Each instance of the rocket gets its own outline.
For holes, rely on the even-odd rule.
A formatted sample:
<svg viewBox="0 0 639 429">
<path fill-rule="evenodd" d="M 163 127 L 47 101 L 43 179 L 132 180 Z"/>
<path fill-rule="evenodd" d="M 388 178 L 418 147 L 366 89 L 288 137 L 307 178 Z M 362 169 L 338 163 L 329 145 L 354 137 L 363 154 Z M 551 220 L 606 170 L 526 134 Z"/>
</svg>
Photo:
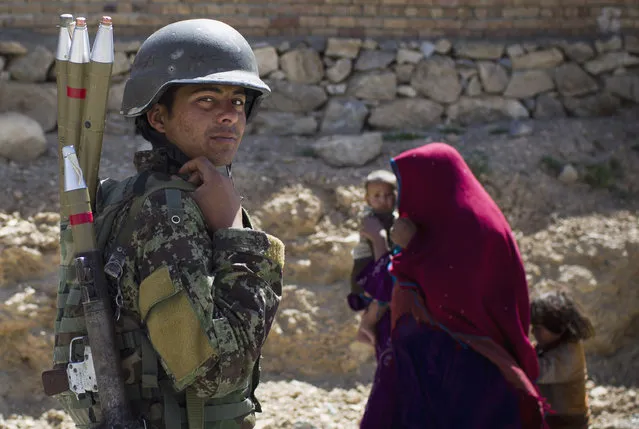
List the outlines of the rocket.
<svg viewBox="0 0 639 429">
<path fill-rule="evenodd" d="M 82 123 L 78 153 L 81 168 L 85 175 L 86 182 L 93 208 L 95 204 L 95 199 L 98 183 L 98 175 L 105 121 L 107 102 L 114 56 L 113 30 L 111 17 L 103 16 L 100 22 L 90 55 L 90 61 L 88 67 L 88 78 L 85 84 L 87 90 Z"/>
<path fill-rule="evenodd" d="M 61 14 L 60 18 L 58 40 L 55 63 L 57 90 L 57 112 L 58 134 L 59 183 L 59 189 L 61 212 L 61 219 L 66 217 L 63 201 L 63 166 L 62 149 L 66 144 L 67 111 L 66 106 L 67 67 L 71 42 L 71 35 L 69 32 L 69 25 L 73 20 L 73 16 L 69 14 Z"/>
<path fill-rule="evenodd" d="M 66 145 L 72 145 L 77 149 L 80 142 L 81 124 L 82 117 L 86 96 L 85 76 L 90 58 L 88 28 L 87 30 L 86 19 L 82 17 L 78 17 L 75 21 L 75 28 L 73 33 L 69 56 L 69 61 L 67 65 L 67 83 L 66 94 L 67 98 L 66 125 Z"/>
<path fill-rule="evenodd" d="M 62 148 L 64 164 L 64 187 L 65 197 L 69 218 L 69 224 L 71 228 L 73 238 L 74 250 L 76 254 L 93 250 L 97 248 L 95 232 L 93 228 L 93 216 L 87 187 L 82 170 L 78 161 L 74 147 L 70 145 Z"/>
<path fill-rule="evenodd" d="M 121 370 L 119 350 L 115 336 L 115 323 L 109 295 L 109 287 L 105 276 L 101 252 L 97 247 L 93 216 L 88 189 L 74 147 L 70 145 L 63 147 L 65 181 L 64 190 L 69 212 L 69 222 L 73 238 L 75 254 L 75 269 L 78 283 L 82 292 L 82 304 L 91 354 L 85 354 L 91 356 L 96 378 L 96 385 L 91 389 L 98 392 L 102 414 L 102 428 L 141 429 L 140 423 L 133 419 L 127 397 Z"/>
</svg>

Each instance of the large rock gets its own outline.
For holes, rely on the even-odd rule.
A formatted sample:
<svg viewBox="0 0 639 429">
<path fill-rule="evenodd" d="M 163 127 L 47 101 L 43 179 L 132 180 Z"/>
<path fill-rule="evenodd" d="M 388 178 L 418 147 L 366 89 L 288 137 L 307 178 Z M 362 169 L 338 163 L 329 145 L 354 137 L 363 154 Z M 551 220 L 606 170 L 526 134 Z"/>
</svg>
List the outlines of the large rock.
<svg viewBox="0 0 639 429">
<path fill-rule="evenodd" d="M 31 52 L 12 61 L 8 69 L 13 79 L 18 81 L 29 82 L 43 82 L 47 80 L 49 70 L 55 59 L 55 55 L 50 50 L 43 46 L 37 45 Z"/>
<path fill-rule="evenodd" d="M 483 88 L 486 93 L 502 93 L 508 84 L 509 80 L 507 70 L 501 65 L 496 63 L 485 61 L 481 61 L 477 63 L 479 74 Z"/>
<path fill-rule="evenodd" d="M 331 57 L 349 58 L 353 59 L 357 58 L 360 49 L 362 45 L 362 41 L 359 39 L 347 39 L 329 38 L 327 42 L 327 46 L 325 51 L 325 55 Z"/>
<path fill-rule="evenodd" d="M 280 67 L 285 73 L 289 81 L 297 83 L 310 84 L 319 83 L 324 76 L 324 65 L 318 53 L 314 50 L 310 48 L 301 48 L 289 51 L 280 57 Z"/>
<path fill-rule="evenodd" d="M 396 60 L 397 64 L 416 64 L 424 58 L 423 52 L 409 49 L 401 48 L 397 51 Z"/>
<path fill-rule="evenodd" d="M 622 39 L 617 35 L 615 35 L 607 39 L 601 39 L 595 41 L 595 47 L 598 53 L 602 53 L 615 51 L 619 51 L 622 49 L 623 45 Z"/>
<path fill-rule="evenodd" d="M 397 79 L 395 74 L 391 72 L 368 72 L 354 75 L 350 80 L 348 87 L 347 93 L 356 97 L 367 100 L 391 100 L 395 98 L 397 86 Z"/>
<path fill-rule="evenodd" d="M 462 86 L 457 74 L 454 61 L 448 57 L 436 56 L 423 61 L 418 64 L 411 80 L 411 85 L 421 94 L 435 101 L 442 103 L 454 103 L 459 97 L 462 90 Z"/>
<path fill-rule="evenodd" d="M 482 89 L 482 85 L 479 77 L 475 75 L 476 76 L 472 76 L 465 86 L 464 93 L 465 95 L 473 97 L 479 96 L 483 93 Z"/>
<path fill-rule="evenodd" d="M 555 67 L 563 62 L 563 54 L 559 49 L 553 48 L 552 49 L 539 51 L 534 51 L 524 55 L 512 58 L 512 66 L 514 70 L 531 69 L 546 69 Z"/>
<path fill-rule="evenodd" d="M 0 113 L 5 112 L 16 112 L 21 113 L 37 121 L 45 132 L 49 132 L 56 127 L 57 119 L 57 92 L 55 84 L 44 84 L 36 85 L 6 81 L 0 81 Z"/>
<path fill-rule="evenodd" d="M 38 122 L 31 118 L 19 113 L 4 113 L 0 115 L 0 156 L 7 159 L 21 162 L 34 160 L 47 150 L 47 145 L 43 130 Z"/>
<path fill-rule="evenodd" d="M 351 98 L 336 98 L 329 101 L 321 125 L 320 132 L 324 134 L 356 134 L 360 133 L 364 125 L 365 120 L 368 113 L 368 109 L 365 103 L 359 100 Z"/>
<path fill-rule="evenodd" d="M 628 35 L 626 37 L 625 35 L 625 40 L 624 47 L 627 52 L 634 54 L 639 54 L 639 36 Z"/>
<path fill-rule="evenodd" d="M 7 41 L 0 41 L 0 55 L 16 56 L 21 55 L 25 55 L 28 53 L 28 49 L 24 45 L 17 41 L 5 40 Z"/>
<path fill-rule="evenodd" d="M 503 55 L 505 44 L 501 43 L 479 42 L 462 42 L 460 41 L 454 45 L 454 50 L 458 57 L 480 60 L 497 60 Z"/>
<path fill-rule="evenodd" d="M 638 335 L 636 321 L 639 315 L 639 221 L 635 216 L 621 213 L 606 217 L 596 216 L 563 219 L 545 230 L 521 240 L 521 246 L 534 295 L 560 287 L 568 289 L 595 327 L 596 336 L 585 343 L 588 351 L 604 354 L 612 353 L 621 346 L 625 335 Z"/>
<path fill-rule="evenodd" d="M 269 198 L 267 203 L 254 213 L 260 220 L 260 228 L 284 240 L 292 239 L 313 234 L 323 213 L 323 205 L 320 199 L 312 190 L 301 185 L 297 185 L 281 190 Z"/>
<path fill-rule="evenodd" d="M 128 74 L 130 72 L 132 64 L 132 57 L 127 56 L 127 54 L 123 52 L 115 52 L 114 57 L 114 61 L 112 69 L 112 75 L 115 76 Z"/>
<path fill-rule="evenodd" d="M 420 129 L 440 123 L 444 110 L 443 106 L 430 100 L 417 98 L 410 98 L 408 99 L 402 99 L 383 104 L 373 110 L 368 120 L 369 125 L 376 128 L 387 129 L 400 129 L 409 128 Z"/>
<path fill-rule="evenodd" d="M 538 96 L 535 101 L 533 117 L 537 119 L 549 119 L 565 117 L 566 113 L 565 109 L 562 103 L 559 99 L 556 94 L 546 93 Z"/>
<path fill-rule="evenodd" d="M 351 251 L 358 241 L 360 235 L 349 232 L 342 235 L 337 235 L 321 232 L 287 244 L 287 266 L 284 275 L 289 281 L 297 283 L 310 283 L 329 284 L 349 278 L 352 267 L 352 258 Z"/>
<path fill-rule="evenodd" d="M 382 134 L 374 132 L 357 135 L 336 135 L 323 137 L 313 144 L 314 151 L 328 164 L 335 167 L 343 167 L 362 166 L 374 159 L 381 153 L 383 143 Z"/>
<path fill-rule="evenodd" d="M 364 50 L 359 56 L 354 67 L 356 71 L 367 71 L 387 68 L 392 63 L 396 56 L 393 52 L 374 50 Z"/>
<path fill-rule="evenodd" d="M 326 76 L 331 83 L 337 83 L 341 82 L 347 78 L 350 74 L 353 68 L 352 64 L 352 60 L 345 58 L 341 58 L 336 61 L 334 65 L 329 68 L 326 72 Z"/>
<path fill-rule="evenodd" d="M 314 258 L 289 261 L 288 255 L 284 278 L 307 278 L 307 282 L 284 286 L 280 305 L 271 330 L 263 349 L 263 370 L 279 374 L 300 374 L 305 376 L 326 378 L 327 374 L 339 375 L 357 373 L 374 358 L 374 350 L 370 347 L 362 347 L 353 341 L 357 332 L 358 320 L 348 306 L 344 297 L 346 292 L 343 284 L 323 284 L 316 280 L 315 273 L 322 279 L 327 277 L 327 267 L 333 267 L 333 263 L 350 264 L 352 259 L 348 249 L 357 243 L 344 243 L 344 236 L 320 236 L 307 246 L 315 245 L 309 254 Z M 304 422 L 298 422 L 287 427 L 298 429 L 314 429 L 319 426 Z M 306 274 L 291 276 L 290 270 L 298 267 Z M 271 428 L 276 426 L 268 425 L 263 428 Z M 348 277 L 348 271 L 341 278 Z"/>
<path fill-rule="evenodd" d="M 257 61 L 260 78 L 268 75 L 279 68 L 279 58 L 276 49 L 272 46 L 265 46 L 263 47 L 255 48 L 254 53 Z"/>
<path fill-rule="evenodd" d="M 116 83 L 111 85 L 109 89 L 107 105 L 107 110 L 113 112 L 120 112 L 121 107 L 122 103 L 125 85 L 125 81 L 120 83 Z"/>
<path fill-rule="evenodd" d="M 492 122 L 504 119 L 510 119 L 529 118 L 529 113 L 525 106 L 517 100 L 493 96 L 487 96 L 483 97 L 461 97 L 458 102 L 448 107 L 446 113 L 449 119 L 467 125 L 467 124 Z"/>
<path fill-rule="evenodd" d="M 538 94 L 554 89 L 554 83 L 548 72 L 544 70 L 528 70 L 524 71 L 514 72 L 504 93 L 504 97 L 518 98 L 522 99 L 532 97 Z"/>
<path fill-rule="evenodd" d="M 569 112 L 575 116 L 582 117 L 608 116 L 617 113 L 621 105 L 620 99 L 608 92 L 602 92 L 602 93 L 590 95 L 585 97 L 569 97 L 564 99 L 564 105 Z"/>
<path fill-rule="evenodd" d="M 610 52 L 601 55 L 585 64 L 585 68 L 589 73 L 597 75 L 623 67 L 635 66 L 639 64 L 639 57 L 630 54 L 626 52 Z"/>
<path fill-rule="evenodd" d="M 562 96 L 571 97 L 585 95 L 597 91 L 598 87 L 597 82 L 576 63 L 567 63 L 561 65 L 554 70 L 554 79 L 558 90 Z"/>
<path fill-rule="evenodd" d="M 627 74 L 625 75 L 613 75 L 605 78 L 605 89 L 611 93 L 621 98 L 639 103 L 639 75 L 631 74 Z"/>
<path fill-rule="evenodd" d="M 589 43 L 583 42 L 577 42 L 571 43 L 567 42 L 560 45 L 567 58 L 579 63 L 583 63 L 595 57 L 595 51 Z"/>
<path fill-rule="evenodd" d="M 257 134 L 265 134 L 285 136 L 294 135 L 312 135 L 317 132 L 318 122 L 312 115 L 302 115 L 286 112 L 260 111 L 253 121 L 253 125 Z"/>
<path fill-rule="evenodd" d="M 318 86 L 288 82 L 280 80 L 272 80 L 267 83 L 271 88 L 272 92 L 270 96 L 266 98 L 262 104 L 263 108 L 279 111 L 298 113 L 303 113 L 312 111 L 323 105 L 327 101 L 328 97 L 324 89 Z"/>
<path fill-rule="evenodd" d="M 411 81 L 413 73 L 415 69 L 415 64 L 406 63 L 404 64 L 399 64 L 395 66 L 395 73 L 397 77 L 398 84 L 407 84 Z"/>
</svg>

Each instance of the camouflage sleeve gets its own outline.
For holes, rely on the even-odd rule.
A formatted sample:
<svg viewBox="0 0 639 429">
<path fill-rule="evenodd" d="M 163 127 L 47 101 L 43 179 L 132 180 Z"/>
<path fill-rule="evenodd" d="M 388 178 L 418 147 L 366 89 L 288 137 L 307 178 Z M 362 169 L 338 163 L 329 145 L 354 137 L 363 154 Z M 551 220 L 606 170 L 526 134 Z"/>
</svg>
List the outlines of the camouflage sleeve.
<svg viewBox="0 0 639 429">
<path fill-rule="evenodd" d="M 219 397 L 244 387 L 271 326 L 281 297 L 284 248 L 279 240 L 264 233 L 248 229 L 226 229 L 209 236 L 200 210 L 190 196 L 183 194 L 180 222 L 173 223 L 174 214 L 167 205 L 165 194 L 160 191 L 149 196 L 137 218 L 139 228 L 133 237 L 136 250 L 136 269 L 140 285 L 138 308 L 142 319 L 146 324 L 149 336 L 167 373 L 171 376 L 177 389 L 193 386 L 202 396 Z"/>
</svg>

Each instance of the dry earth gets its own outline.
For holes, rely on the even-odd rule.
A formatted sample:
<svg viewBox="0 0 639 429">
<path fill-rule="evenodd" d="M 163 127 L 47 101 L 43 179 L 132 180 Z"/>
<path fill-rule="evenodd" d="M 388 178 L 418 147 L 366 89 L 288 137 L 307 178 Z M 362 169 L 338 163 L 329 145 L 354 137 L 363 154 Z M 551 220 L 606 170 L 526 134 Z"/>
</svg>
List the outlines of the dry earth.
<svg viewBox="0 0 639 429">
<path fill-rule="evenodd" d="M 432 141 L 447 141 L 458 148 L 506 213 L 519 237 L 534 292 L 585 277 L 582 270 L 563 272 L 562 267 L 585 267 L 602 291 L 586 303 L 592 306 L 606 294 L 638 304 L 639 250 L 636 239 L 639 186 L 639 111 L 629 110 L 614 118 L 549 120 L 525 122 L 526 132 L 513 137 L 506 122 L 465 129 L 449 127 L 431 130 L 419 135 L 396 134 L 387 136 L 380 157 L 364 167 L 338 169 L 327 166 L 311 149 L 312 139 L 250 136 L 243 143 L 233 172 L 247 207 L 255 213 L 258 225 L 287 238 L 287 283 L 283 303 L 265 352 L 265 377 L 258 391 L 265 411 L 259 418 L 260 428 L 355 428 L 365 406 L 373 368 L 371 353 L 351 343 L 357 321 L 343 302 L 349 250 L 356 225 L 350 219 L 361 203 L 361 180 L 372 168 L 388 167 L 388 158 L 406 149 Z M 54 135 L 48 135 L 49 150 L 37 160 L 24 164 L 0 160 L 0 292 L 0 428 L 71 428 L 70 420 L 40 391 L 39 372 L 50 365 L 51 329 L 56 286 L 57 218 L 57 164 Z M 611 335 L 589 345 L 590 391 L 594 428 L 617 429 L 639 428 L 639 307 L 616 311 L 607 307 L 606 314 L 596 314 L 598 324 Z M 130 154 L 143 143 L 134 137 L 105 136 L 101 175 L 122 178 L 131 173 Z M 596 265 L 585 237 L 607 249 L 621 249 L 612 255 L 626 265 Z M 569 255 L 574 241 L 592 258 L 583 261 Z M 578 176 L 558 178 L 568 163 L 575 167 Z M 604 279 L 607 270 L 623 273 L 609 281 Z M 582 293 L 581 281 L 575 281 L 575 291 Z M 622 318 L 622 311 L 629 314 L 629 321 Z M 297 216 L 284 216 L 294 209 Z"/>
</svg>

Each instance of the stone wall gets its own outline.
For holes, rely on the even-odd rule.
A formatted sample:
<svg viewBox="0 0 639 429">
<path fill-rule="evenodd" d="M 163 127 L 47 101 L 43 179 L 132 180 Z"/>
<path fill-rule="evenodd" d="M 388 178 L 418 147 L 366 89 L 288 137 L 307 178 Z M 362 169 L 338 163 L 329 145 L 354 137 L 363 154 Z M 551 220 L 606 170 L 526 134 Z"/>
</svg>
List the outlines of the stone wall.
<svg viewBox="0 0 639 429">
<path fill-rule="evenodd" d="M 596 116 L 613 114 L 626 103 L 639 103 L 639 38 L 615 36 L 590 43 L 558 40 L 535 43 L 509 44 L 498 42 L 456 42 L 447 40 L 403 42 L 329 38 L 311 43 L 284 42 L 277 45 L 258 43 L 254 47 L 261 75 L 274 91 L 250 127 L 250 132 L 279 135 L 356 134 L 366 130 L 402 130 L 424 129 L 444 123 L 464 125 L 505 119 L 550 118 L 565 116 Z M 0 43 L 0 112 L 15 111 L 26 114 L 40 123 L 44 131 L 52 131 L 56 124 L 56 103 L 52 51 L 41 44 L 28 49 L 18 41 Z M 117 43 L 113 82 L 110 94 L 107 133 L 132 133 L 131 126 L 118 116 L 125 80 L 140 42 Z"/>
<path fill-rule="evenodd" d="M 307 0 L 300 2 L 288 0 L 237 0 L 233 1 L 189 0 L 95 0 L 88 1 L 67 0 L 5 0 L 0 3 L 0 27 L 31 28 L 53 31 L 60 13 L 82 14 L 95 23 L 103 12 L 111 15 L 120 32 L 144 34 L 172 21 L 195 17 L 214 17 L 224 20 L 249 36 L 310 36 L 371 37 L 412 37 L 427 38 L 437 36 L 474 37 L 524 35 L 556 33 L 581 36 L 599 31 L 621 31 L 630 33 L 639 31 L 639 3 L 633 0 L 332 0 Z"/>
</svg>

